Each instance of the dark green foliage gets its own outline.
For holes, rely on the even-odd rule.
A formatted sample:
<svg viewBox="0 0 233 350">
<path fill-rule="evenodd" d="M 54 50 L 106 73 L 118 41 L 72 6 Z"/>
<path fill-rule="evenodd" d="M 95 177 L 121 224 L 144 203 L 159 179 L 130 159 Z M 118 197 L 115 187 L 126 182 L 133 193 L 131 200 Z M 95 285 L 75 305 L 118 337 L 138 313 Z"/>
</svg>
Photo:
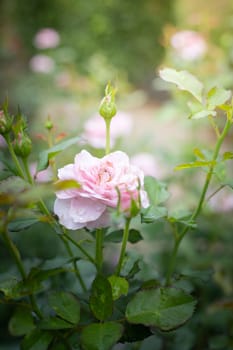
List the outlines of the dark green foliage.
<svg viewBox="0 0 233 350">
<path fill-rule="evenodd" d="M 11 40 L 19 42 L 15 49 L 15 55 L 5 44 L 0 54 L 7 68 L 15 62 L 16 56 L 21 64 L 16 69 L 20 75 L 22 68 L 27 69 L 28 60 L 37 51 L 33 45 L 33 38 L 37 31 L 45 27 L 55 28 L 61 35 L 63 51 L 57 56 L 61 59 L 66 56 L 66 61 L 77 64 L 78 70 L 87 75 L 90 73 L 92 61 L 99 58 L 104 60 L 119 71 L 123 71 L 129 77 L 130 81 L 138 83 L 147 83 L 162 58 L 164 50 L 161 44 L 161 38 L 163 25 L 173 20 L 173 2 L 169 0 L 137 0 L 133 2 L 121 0 L 116 2 L 99 0 L 91 1 L 73 0 L 50 2 L 43 0 L 37 0 L 13 1 L 3 0 L 1 8 L 1 23 L 12 27 L 15 32 Z M 5 75 L 5 79 L 10 78 L 7 69 Z M 67 55 L 63 56 L 65 51 Z"/>
</svg>

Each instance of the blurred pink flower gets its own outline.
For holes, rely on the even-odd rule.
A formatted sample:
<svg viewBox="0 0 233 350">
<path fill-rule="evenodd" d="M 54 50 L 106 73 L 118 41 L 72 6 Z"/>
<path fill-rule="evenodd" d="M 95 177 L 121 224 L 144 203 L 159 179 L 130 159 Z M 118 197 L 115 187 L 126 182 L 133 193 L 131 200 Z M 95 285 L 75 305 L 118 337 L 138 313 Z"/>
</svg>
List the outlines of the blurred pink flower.
<svg viewBox="0 0 233 350">
<path fill-rule="evenodd" d="M 84 132 L 82 136 L 87 143 L 96 148 L 104 148 L 106 140 L 106 132 L 105 121 L 100 115 L 96 114 L 89 119 L 87 121 L 84 126 Z M 111 125 L 111 146 L 114 146 L 116 139 L 120 137 L 129 135 L 131 133 L 133 124 L 131 116 L 125 112 L 120 111 L 112 118 Z"/>
<path fill-rule="evenodd" d="M 161 168 L 153 155 L 149 153 L 143 152 L 141 153 L 139 153 L 131 157 L 131 164 L 132 164 L 140 168 L 144 173 L 146 175 L 152 176 L 157 178 L 161 178 L 163 174 Z"/>
<path fill-rule="evenodd" d="M 58 74 L 55 79 L 56 85 L 60 88 L 66 88 L 70 86 L 71 86 L 72 82 L 72 78 L 71 74 L 70 74 L 67 72 L 62 72 Z"/>
<path fill-rule="evenodd" d="M 208 201 L 210 207 L 214 210 L 218 212 L 228 212 L 233 210 L 233 193 L 232 189 L 227 188 L 223 188 L 210 199 L 209 202 Z"/>
<path fill-rule="evenodd" d="M 55 66 L 55 64 L 54 60 L 50 57 L 46 55 L 39 54 L 32 57 L 29 63 L 29 65 L 32 71 L 40 73 L 44 73 L 46 74 L 50 73 L 54 70 Z"/>
<path fill-rule="evenodd" d="M 0 137 L 0 148 L 5 147 L 6 147 L 7 144 L 3 136 L 1 134 Z"/>
<path fill-rule="evenodd" d="M 58 46 L 60 41 L 60 37 L 57 31 L 51 28 L 43 28 L 37 32 L 34 38 L 34 45 L 39 49 L 41 49 L 54 48 Z"/>
<path fill-rule="evenodd" d="M 147 207 L 149 204 L 147 194 L 143 189 L 144 179 L 144 175 L 142 171 L 129 163 L 129 158 L 125 153 L 118 151 L 109 154 L 102 158 L 93 157 L 89 152 L 84 150 L 75 156 L 74 164 L 69 164 L 58 170 L 58 178 L 61 180 L 74 179 L 82 186 L 79 188 L 60 191 L 56 193 L 57 198 L 54 205 L 54 212 L 59 218 L 60 223 L 69 229 L 73 230 L 85 227 L 90 228 L 105 227 L 109 225 L 108 207 L 115 208 L 118 206 L 119 197 L 118 190 L 120 193 L 120 206 L 123 212 L 128 213 L 131 205 L 132 200 L 134 200 L 143 207 Z M 138 188 L 140 182 L 140 191 Z"/>
<path fill-rule="evenodd" d="M 176 32 L 171 38 L 171 44 L 179 56 L 183 59 L 187 61 L 193 61 L 197 59 L 199 59 L 203 57 L 207 51 L 207 44 L 205 40 L 201 34 L 197 32 L 188 30 L 184 30 L 182 31 Z"/>
<path fill-rule="evenodd" d="M 31 163 L 29 166 L 30 171 L 31 175 L 35 180 L 35 181 L 40 183 L 44 182 L 48 182 L 52 180 L 52 176 L 53 176 L 51 168 L 49 167 L 46 169 L 37 173 L 36 172 L 37 164 L 35 163 Z"/>
</svg>

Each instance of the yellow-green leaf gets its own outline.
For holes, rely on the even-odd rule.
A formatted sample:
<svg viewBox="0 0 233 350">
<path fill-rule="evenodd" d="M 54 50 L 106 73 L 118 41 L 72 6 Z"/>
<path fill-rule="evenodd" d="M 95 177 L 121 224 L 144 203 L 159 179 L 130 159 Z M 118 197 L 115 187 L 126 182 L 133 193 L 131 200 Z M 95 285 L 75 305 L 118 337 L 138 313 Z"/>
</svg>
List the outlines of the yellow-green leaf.
<svg viewBox="0 0 233 350">
<path fill-rule="evenodd" d="M 160 70 L 159 74 L 162 79 L 168 82 L 173 83 L 177 85 L 179 89 L 186 91 L 193 95 L 199 102 L 202 102 L 202 99 L 203 85 L 197 78 L 188 72 L 186 71 L 177 71 L 174 69 L 169 68 L 165 68 L 165 69 Z"/>
</svg>

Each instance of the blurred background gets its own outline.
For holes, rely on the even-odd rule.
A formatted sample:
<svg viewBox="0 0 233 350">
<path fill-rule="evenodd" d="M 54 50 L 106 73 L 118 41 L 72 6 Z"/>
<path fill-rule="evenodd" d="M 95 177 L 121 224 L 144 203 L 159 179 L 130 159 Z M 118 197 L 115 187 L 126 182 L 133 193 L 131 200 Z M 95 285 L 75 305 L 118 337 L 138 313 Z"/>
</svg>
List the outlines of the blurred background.
<svg viewBox="0 0 233 350">
<path fill-rule="evenodd" d="M 14 113 L 19 106 L 28 118 L 35 151 L 31 156 L 32 168 L 36 161 L 36 151 L 48 147 L 44 141 L 45 123 L 49 116 L 54 125 L 55 140 L 80 135 L 81 139 L 76 148 L 58 158 L 59 166 L 72 161 L 74 154 L 84 147 L 97 155 L 104 154 L 104 125 L 97 112 L 106 85 L 110 80 L 118 89 L 117 95 L 118 115 L 113 119 L 112 134 L 112 149 L 122 149 L 130 155 L 131 161 L 143 168 L 145 174 L 154 176 L 167 183 L 170 194 L 168 206 L 171 213 L 193 207 L 196 202 L 205 176 L 204 172 L 190 170 L 179 172 L 172 171 L 177 164 L 193 160 L 193 148 L 209 149 L 215 140 L 214 132 L 210 128 L 206 120 L 196 121 L 188 120 L 187 100 L 174 88 L 161 81 L 158 76 L 159 67 L 171 67 L 179 70 L 184 69 L 196 75 L 207 87 L 220 86 L 233 89 L 233 0 L 213 0 L 209 3 L 198 0 L 95 0 L 91 1 L 71 0 L 0 0 L 0 103 L 8 96 L 10 108 Z M 198 231 L 188 236 L 182 245 L 177 270 L 202 271 L 201 278 L 197 273 L 189 282 L 181 280 L 182 287 L 195 291 L 200 301 L 200 307 L 191 322 L 180 330 L 169 335 L 157 334 L 133 348 L 130 344 L 116 347 L 119 349 L 162 350 L 199 350 L 216 349 L 229 350 L 233 348 L 233 294 L 232 231 L 233 195 L 232 188 L 225 188 L 212 197 L 205 208 Z M 145 269 L 151 278 L 160 278 L 164 273 L 172 243 L 171 234 L 165 222 L 143 226 L 143 234 L 147 243 L 138 246 L 138 253 L 148 257 Z M 57 240 L 42 227 L 36 226 L 14 237 L 30 267 L 41 261 L 52 261 L 64 253 Z M 0 350 L 18 349 L 18 340 L 13 341 L 8 331 L 7 323 L 12 313 L 12 307 L 0 306 Z M 3 276 L 12 269 L 12 262 L 6 252 L 4 246 L 0 244 L 0 271 Z M 218 177 L 221 182 L 232 182 L 233 168 L 231 164 L 218 170 Z M 231 152 L 233 146 L 231 133 L 224 147 Z M 217 189 L 218 185 L 214 183 L 209 195 Z M 152 265 L 157 267 L 151 272 L 148 267 Z M 4 154 L 4 144 L 0 145 Z"/>
<path fill-rule="evenodd" d="M 233 5 L 231 0 L 213 0 L 210 6 L 199 1 L 169 0 L 152 0 L 120 1 L 116 2 L 111 0 L 86 2 L 75 0 L 61 0 L 49 3 L 44 0 L 0 0 L 0 89 L 1 103 L 8 96 L 12 112 L 16 111 L 19 106 L 27 117 L 35 144 L 43 147 L 44 124 L 49 117 L 53 121 L 57 142 L 66 136 L 80 136 L 81 140 L 77 150 L 85 147 L 101 156 L 104 152 L 105 136 L 103 120 L 97 116 L 99 103 L 104 93 L 104 88 L 109 81 L 118 88 L 117 99 L 118 113 L 112 124 L 112 149 L 120 148 L 125 150 L 135 161 L 145 167 L 145 172 L 162 179 L 172 178 L 171 189 L 174 193 L 174 200 L 177 206 L 177 196 L 180 190 L 175 184 L 176 178 L 180 184 L 181 175 L 176 173 L 175 180 L 173 169 L 177 164 L 193 158 L 193 147 L 208 148 L 215 137 L 206 120 L 196 121 L 188 121 L 187 99 L 172 85 L 164 83 L 158 76 L 159 67 L 170 67 L 180 70 L 185 69 L 196 75 L 209 88 L 213 86 L 220 86 L 231 89 L 233 84 Z M 197 179 L 194 178 L 193 188 L 187 197 L 188 202 L 196 201 L 196 189 Z M 36 161 L 36 155 L 32 156 L 32 161 Z"/>
</svg>

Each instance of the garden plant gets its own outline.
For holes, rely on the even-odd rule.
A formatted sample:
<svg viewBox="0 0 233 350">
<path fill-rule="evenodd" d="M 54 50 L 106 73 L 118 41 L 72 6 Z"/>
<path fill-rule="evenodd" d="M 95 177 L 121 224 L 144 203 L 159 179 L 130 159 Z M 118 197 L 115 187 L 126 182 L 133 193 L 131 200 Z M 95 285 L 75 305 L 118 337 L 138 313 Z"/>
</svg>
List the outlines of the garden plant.
<svg viewBox="0 0 233 350">
<path fill-rule="evenodd" d="M 117 349 L 126 346 L 139 349 L 142 341 L 155 334 L 166 335 L 177 331 L 190 321 L 200 307 L 195 289 L 190 291 L 182 283 L 178 284 L 177 258 L 183 241 L 192 231 L 193 237 L 198 227 L 198 219 L 207 200 L 207 195 L 212 196 L 226 186 L 232 188 L 232 182 L 219 177 L 219 169 L 225 167 L 233 157 L 233 152 L 221 148 L 233 125 L 233 103 L 230 91 L 214 86 L 208 89 L 194 76 L 188 72 L 165 68 L 160 71 L 160 76 L 164 81 L 174 84 L 188 97 L 190 110 L 190 123 L 207 118 L 215 136 L 216 142 L 207 152 L 194 145 L 194 160 L 176 166 L 177 171 L 195 168 L 205 173 L 204 183 L 199 185 L 199 199 L 194 208 L 187 208 L 187 212 L 174 215 L 166 205 L 169 194 L 165 183 L 150 176 L 144 176 L 143 171 L 130 163 L 128 155 L 122 151 L 110 151 L 110 138 L 111 122 L 117 112 L 115 88 L 108 84 L 98 110 L 106 124 L 106 141 L 105 154 L 98 158 L 85 149 L 77 153 L 72 162 L 65 162 L 67 153 L 71 148 L 75 150 L 80 139 L 79 135 L 55 143 L 53 123 L 49 118 L 45 126 L 49 147 L 38 152 L 36 174 L 29 171 L 33 148 L 38 148 L 31 140 L 26 119 L 20 109 L 16 115 L 11 115 L 7 98 L 0 110 L 0 132 L 7 146 L 2 158 L 2 173 L 0 187 L 1 242 L 15 264 L 1 273 L 0 284 L 0 305 L 10 305 L 12 311 L 8 326 L 10 334 L 18 340 L 22 350 L 63 350 L 67 349 L 100 350 Z M 148 273 L 148 278 L 144 278 L 144 256 L 129 254 L 144 239 L 141 228 L 163 220 L 169 228 L 173 247 L 163 269 L 164 275 L 154 278 Z M 33 234 L 33 229 L 38 225 L 60 240 L 64 254 L 53 261 L 38 259 L 31 264 L 25 259 L 17 243 L 17 237 L 28 230 Z M 49 168 L 52 174 L 46 183 L 37 182 L 39 174 Z M 217 190 L 209 195 L 209 189 L 212 181 L 218 182 Z M 64 164 L 57 170 L 57 156 Z M 230 349 L 232 345 L 229 340 L 224 349 Z M 152 261 L 149 267 L 151 271 L 155 268 Z M 57 249 L 51 245 L 50 250 Z"/>
</svg>

